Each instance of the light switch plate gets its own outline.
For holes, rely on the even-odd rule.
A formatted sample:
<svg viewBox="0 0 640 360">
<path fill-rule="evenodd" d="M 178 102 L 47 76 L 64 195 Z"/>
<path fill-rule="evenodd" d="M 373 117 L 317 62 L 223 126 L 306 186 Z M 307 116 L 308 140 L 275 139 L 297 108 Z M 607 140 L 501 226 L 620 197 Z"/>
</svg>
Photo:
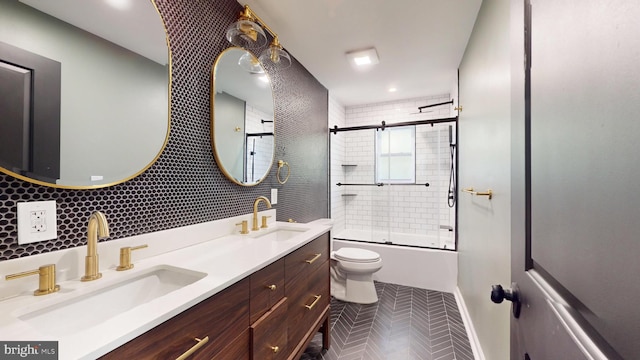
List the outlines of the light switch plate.
<svg viewBox="0 0 640 360">
<path fill-rule="evenodd" d="M 273 205 L 277 204 L 277 200 L 278 200 L 277 194 L 278 190 L 276 188 L 272 188 L 271 191 L 271 201 L 270 201 L 272 205 Z"/>
<path fill-rule="evenodd" d="M 20 202 L 17 204 L 18 226 L 18 244 L 25 244 L 57 238 L 57 226 L 56 205 L 56 201 L 41 201 L 37 202 Z"/>
</svg>

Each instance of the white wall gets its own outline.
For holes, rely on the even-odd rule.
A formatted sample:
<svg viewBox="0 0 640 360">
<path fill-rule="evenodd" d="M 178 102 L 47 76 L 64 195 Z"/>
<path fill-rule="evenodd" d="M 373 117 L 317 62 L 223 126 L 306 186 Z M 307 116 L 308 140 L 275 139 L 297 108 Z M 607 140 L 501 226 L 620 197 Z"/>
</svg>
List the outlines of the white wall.
<svg viewBox="0 0 640 360">
<path fill-rule="evenodd" d="M 330 179 L 331 203 L 331 211 L 330 216 L 334 221 L 332 232 L 335 233 L 344 230 L 345 226 L 345 200 L 341 195 L 340 187 L 336 185 L 339 182 L 343 181 L 343 170 L 341 165 L 344 163 L 345 151 L 344 137 L 338 135 L 330 134 L 330 169 L 331 175 Z M 328 113 L 328 124 L 329 128 L 333 128 L 334 126 L 345 127 L 345 107 L 332 97 L 330 92 L 329 96 Z"/>
<path fill-rule="evenodd" d="M 509 325 L 510 309 L 509 304 L 496 305 L 491 302 L 489 296 L 492 283 L 510 287 L 511 155 L 510 98 L 510 2 L 499 0 L 484 0 L 460 67 L 460 103 L 463 107 L 459 120 L 459 188 L 471 187 L 483 191 L 492 188 L 494 196 L 490 199 L 459 192 L 458 207 L 458 244 L 459 256 L 458 285 L 486 358 L 496 360 L 509 359 Z"/>
</svg>

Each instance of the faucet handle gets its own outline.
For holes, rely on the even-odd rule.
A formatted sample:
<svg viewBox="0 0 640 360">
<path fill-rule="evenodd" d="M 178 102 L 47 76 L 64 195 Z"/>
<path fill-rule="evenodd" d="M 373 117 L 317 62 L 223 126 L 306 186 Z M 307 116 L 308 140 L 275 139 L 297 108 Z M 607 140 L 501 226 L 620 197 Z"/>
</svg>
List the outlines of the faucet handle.
<svg viewBox="0 0 640 360">
<path fill-rule="evenodd" d="M 123 271 L 128 270 L 133 268 L 135 266 L 131 262 L 131 253 L 133 250 L 137 250 L 149 247 L 147 244 L 134 247 L 122 247 L 120 250 L 120 265 L 115 269 L 118 271 Z"/>
<path fill-rule="evenodd" d="M 60 286 L 56 284 L 56 275 L 55 264 L 49 264 L 38 267 L 39 269 L 18 273 L 7 275 L 5 277 L 6 280 L 11 280 L 24 277 L 39 274 L 39 288 L 33 292 L 35 296 L 39 296 L 49 294 L 56 292 L 60 290 Z"/>
<path fill-rule="evenodd" d="M 267 219 L 271 217 L 272 216 L 262 216 L 262 221 L 261 228 L 268 228 L 267 221 Z"/>
<path fill-rule="evenodd" d="M 240 234 L 247 234 L 249 233 L 248 226 L 248 220 L 244 220 L 240 223 L 234 224 L 237 226 L 242 226 L 241 229 Z"/>
</svg>

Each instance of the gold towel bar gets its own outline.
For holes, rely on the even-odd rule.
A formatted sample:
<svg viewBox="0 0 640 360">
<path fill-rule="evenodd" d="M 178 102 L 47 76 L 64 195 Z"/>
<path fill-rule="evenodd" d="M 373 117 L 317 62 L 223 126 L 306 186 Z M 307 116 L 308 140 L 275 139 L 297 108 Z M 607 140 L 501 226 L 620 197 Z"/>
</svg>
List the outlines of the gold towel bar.
<svg viewBox="0 0 640 360">
<path fill-rule="evenodd" d="M 473 195 L 482 196 L 488 196 L 488 199 L 491 200 L 492 198 L 492 191 L 493 190 L 489 189 L 485 192 L 482 192 L 474 191 L 474 188 L 470 187 L 472 188 L 469 188 L 463 189 L 464 192 L 469 193 Z"/>
</svg>

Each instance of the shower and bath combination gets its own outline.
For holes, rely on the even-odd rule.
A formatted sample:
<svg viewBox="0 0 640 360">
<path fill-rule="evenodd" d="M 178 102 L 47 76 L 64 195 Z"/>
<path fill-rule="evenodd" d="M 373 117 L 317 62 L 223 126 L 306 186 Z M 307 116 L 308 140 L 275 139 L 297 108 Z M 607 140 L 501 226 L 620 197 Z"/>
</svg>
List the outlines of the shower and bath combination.
<svg viewBox="0 0 640 360">
<path fill-rule="evenodd" d="M 329 129 L 330 133 L 346 132 L 341 136 L 331 136 L 331 146 L 340 149 L 337 157 L 332 152 L 332 159 L 337 165 L 333 183 L 337 195 L 334 199 L 339 216 L 336 220 L 340 229 L 333 234 L 335 239 L 381 244 L 455 250 L 456 160 L 455 128 L 458 117 L 438 118 L 426 113 L 437 113 L 437 109 L 428 109 L 436 106 L 451 105 L 452 101 L 418 107 L 419 113 L 409 116 L 414 118 L 423 114 L 431 118 L 424 120 L 397 122 L 383 121 L 377 125 L 363 125 L 347 127 L 335 127 Z M 410 127 L 417 129 L 397 136 L 396 150 L 389 150 L 390 140 L 384 140 L 384 152 L 376 151 L 380 133 Z M 395 174 L 409 177 L 387 179 L 388 174 L 379 175 L 377 168 L 379 162 L 397 169 L 400 164 L 413 164 L 415 174 L 400 172 Z M 406 133 L 410 135 L 414 155 L 408 152 Z M 397 118 L 397 114 L 389 112 L 390 117 Z"/>
</svg>

